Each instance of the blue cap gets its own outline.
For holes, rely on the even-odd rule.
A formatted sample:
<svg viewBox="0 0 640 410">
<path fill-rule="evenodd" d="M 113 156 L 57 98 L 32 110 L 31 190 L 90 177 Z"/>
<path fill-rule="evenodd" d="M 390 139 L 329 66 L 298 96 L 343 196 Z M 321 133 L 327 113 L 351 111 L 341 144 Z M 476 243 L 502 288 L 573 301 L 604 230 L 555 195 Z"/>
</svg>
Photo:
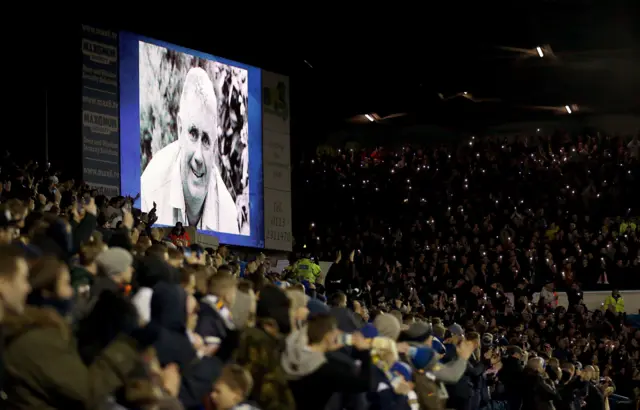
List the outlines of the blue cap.
<svg viewBox="0 0 640 410">
<path fill-rule="evenodd" d="M 360 331 L 365 338 L 368 339 L 372 339 L 378 336 L 378 330 L 371 324 L 366 324 L 365 326 L 360 329 Z"/>
<path fill-rule="evenodd" d="M 419 347 L 410 347 L 408 355 L 412 363 L 416 369 L 423 369 L 427 368 L 435 356 L 435 351 L 431 348 L 424 346 Z"/>
<path fill-rule="evenodd" d="M 402 376 L 405 380 L 406 381 L 411 381 L 412 379 L 412 372 L 411 367 L 407 364 L 403 362 L 399 361 L 398 361 L 394 363 L 394 364 L 390 369 L 391 374 L 392 373 L 396 373 Z"/>
<path fill-rule="evenodd" d="M 326 304 L 321 301 L 317 299 L 310 298 L 307 303 L 307 308 L 309 309 L 309 313 L 310 315 L 319 314 L 326 314 L 330 313 L 330 309 Z"/>
</svg>

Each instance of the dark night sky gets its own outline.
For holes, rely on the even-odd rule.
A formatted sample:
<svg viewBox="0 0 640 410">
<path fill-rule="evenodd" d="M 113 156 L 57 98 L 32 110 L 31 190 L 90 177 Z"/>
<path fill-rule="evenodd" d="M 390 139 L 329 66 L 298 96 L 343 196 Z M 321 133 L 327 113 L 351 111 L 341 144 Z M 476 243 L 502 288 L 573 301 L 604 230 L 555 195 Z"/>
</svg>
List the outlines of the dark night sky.
<svg viewBox="0 0 640 410">
<path fill-rule="evenodd" d="M 217 30 L 225 36 L 215 41 L 207 25 L 174 24 L 168 33 L 166 24 L 136 24 L 122 28 L 224 57 L 291 75 L 293 144 L 313 144 L 353 115 L 374 112 L 384 115 L 400 112 L 411 113 L 403 122 L 450 124 L 455 123 L 496 122 L 527 117 L 517 107 L 524 105 L 563 105 L 568 102 L 588 105 L 599 111 L 640 111 L 640 52 L 640 27 L 633 19 L 640 11 L 633 1 L 559 1 L 521 2 L 517 9 L 486 9 L 483 1 L 479 10 L 465 9 L 464 15 L 451 15 L 438 10 L 405 10 L 405 15 L 395 19 L 383 13 L 385 21 L 361 16 L 355 19 L 292 19 L 284 26 L 268 21 L 244 33 L 238 33 L 237 27 Z M 33 55 L 33 38 L 18 39 L 4 50 L 17 59 L 18 67 L 5 92 L 5 98 L 15 101 L 15 110 L 6 118 L 5 146 L 13 152 L 34 158 L 44 158 L 45 112 L 45 89 L 49 96 L 49 128 L 51 157 L 80 158 L 80 25 L 70 25 L 45 28 L 48 41 L 37 56 Z M 516 61 L 509 54 L 495 50 L 498 45 L 527 48 L 549 43 L 560 60 L 555 64 L 546 64 L 538 60 Z M 474 104 L 467 101 L 441 102 L 436 93 L 452 94 L 466 90 L 479 97 L 501 98 L 502 103 L 490 105 Z"/>
</svg>

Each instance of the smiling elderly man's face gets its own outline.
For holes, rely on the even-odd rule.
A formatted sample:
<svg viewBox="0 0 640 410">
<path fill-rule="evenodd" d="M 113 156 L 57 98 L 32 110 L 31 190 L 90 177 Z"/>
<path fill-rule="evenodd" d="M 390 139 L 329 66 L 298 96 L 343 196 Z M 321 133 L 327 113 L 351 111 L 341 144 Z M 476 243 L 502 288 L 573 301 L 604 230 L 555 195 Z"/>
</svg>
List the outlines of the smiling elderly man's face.
<svg viewBox="0 0 640 410">
<path fill-rule="evenodd" d="M 216 100 L 212 83 L 205 71 L 199 68 L 194 68 L 187 75 L 180 104 L 179 123 L 179 136 L 182 152 L 180 168 L 186 204 L 204 201 L 211 176 L 213 172 L 214 160 L 214 145 L 217 133 L 217 111 Z"/>
</svg>

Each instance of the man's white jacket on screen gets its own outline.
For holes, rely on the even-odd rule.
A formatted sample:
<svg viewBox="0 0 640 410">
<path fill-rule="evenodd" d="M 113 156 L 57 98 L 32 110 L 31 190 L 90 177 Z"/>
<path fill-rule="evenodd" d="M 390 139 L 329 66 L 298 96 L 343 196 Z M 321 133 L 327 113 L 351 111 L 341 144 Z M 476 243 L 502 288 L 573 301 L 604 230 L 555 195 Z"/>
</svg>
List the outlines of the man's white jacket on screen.
<svg viewBox="0 0 640 410">
<path fill-rule="evenodd" d="M 180 146 L 179 141 L 175 141 L 156 152 L 141 176 L 141 212 L 149 212 L 153 207 L 153 203 L 157 203 L 157 224 L 173 226 L 179 221 L 185 226 L 189 225 L 186 215 L 185 204 L 180 169 Z M 204 230 L 235 234 L 239 234 L 239 231 L 236 206 L 220 175 L 214 165 L 212 169 L 214 174 L 210 180 L 206 199 L 203 207 L 204 211 L 196 229 Z"/>
</svg>

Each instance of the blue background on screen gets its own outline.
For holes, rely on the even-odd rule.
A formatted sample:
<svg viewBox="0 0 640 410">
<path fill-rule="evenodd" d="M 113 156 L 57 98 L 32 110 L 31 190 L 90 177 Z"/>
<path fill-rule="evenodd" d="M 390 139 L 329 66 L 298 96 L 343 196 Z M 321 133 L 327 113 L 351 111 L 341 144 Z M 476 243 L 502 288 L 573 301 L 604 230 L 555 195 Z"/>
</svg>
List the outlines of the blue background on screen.
<svg viewBox="0 0 640 410">
<path fill-rule="evenodd" d="M 250 196 L 249 200 L 250 210 L 250 235 L 246 236 L 214 232 L 207 232 L 219 238 L 220 243 L 242 246 L 264 248 L 264 234 L 262 148 L 262 102 L 261 69 L 193 50 L 126 32 L 121 32 L 119 49 L 120 71 L 120 116 L 121 194 L 134 196 L 140 192 L 141 171 L 140 164 L 140 134 L 139 61 L 139 41 L 145 42 L 202 58 L 245 69 L 248 71 L 248 89 L 249 93 L 248 114 L 249 184 Z M 140 200 L 135 205 L 140 207 Z"/>
</svg>

